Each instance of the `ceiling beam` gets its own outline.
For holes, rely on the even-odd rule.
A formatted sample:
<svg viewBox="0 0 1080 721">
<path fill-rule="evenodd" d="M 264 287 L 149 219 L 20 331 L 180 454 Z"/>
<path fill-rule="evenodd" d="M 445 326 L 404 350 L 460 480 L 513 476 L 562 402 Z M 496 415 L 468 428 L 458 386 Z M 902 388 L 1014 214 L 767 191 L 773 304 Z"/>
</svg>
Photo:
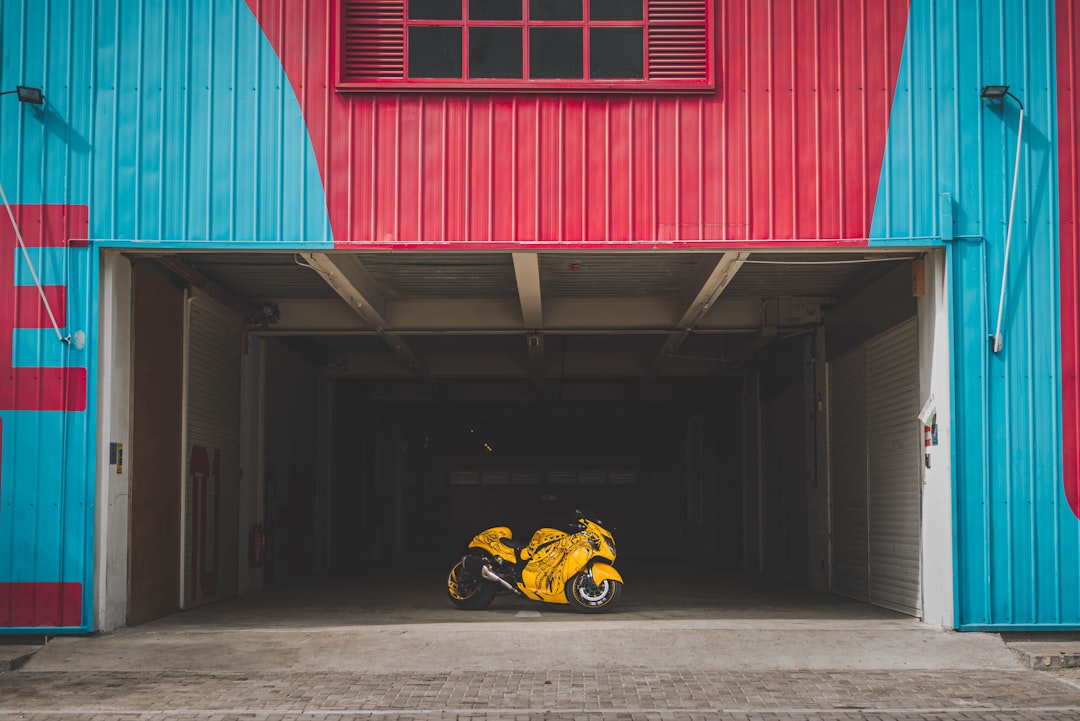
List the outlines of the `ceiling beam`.
<svg viewBox="0 0 1080 721">
<path fill-rule="evenodd" d="M 676 324 L 676 330 L 669 334 L 653 363 L 654 372 L 660 370 L 678 350 L 695 327 L 705 316 L 717 301 L 746 260 L 750 257 L 749 253 L 730 252 L 717 255 L 706 255 L 700 260 L 692 281 L 685 288 L 684 299 L 690 299 Z"/>
<path fill-rule="evenodd" d="M 424 367 L 419 358 L 400 335 L 396 334 L 385 314 L 386 300 L 380 288 L 355 255 L 332 255 L 325 253 L 301 253 L 300 257 L 344 300 L 351 310 L 373 328 L 393 352 L 395 356 L 417 373 L 424 373 Z"/>
<path fill-rule="evenodd" d="M 543 378 L 545 371 L 544 337 L 541 333 L 543 326 L 543 316 L 541 283 L 538 258 L 538 253 L 522 252 L 513 252 L 512 256 L 523 324 L 527 332 L 526 343 L 530 371 L 533 377 L 539 380 Z"/>
<path fill-rule="evenodd" d="M 148 256 L 193 287 L 203 290 L 208 295 L 244 317 L 252 310 L 252 306 L 213 281 L 204 276 L 200 271 L 175 255 L 150 255 Z"/>
<path fill-rule="evenodd" d="M 531 330 L 540 330 L 543 325 L 540 273 L 537 253 L 518 252 L 512 254 L 519 299 L 521 306 L 523 322 L 526 329 Z"/>
</svg>

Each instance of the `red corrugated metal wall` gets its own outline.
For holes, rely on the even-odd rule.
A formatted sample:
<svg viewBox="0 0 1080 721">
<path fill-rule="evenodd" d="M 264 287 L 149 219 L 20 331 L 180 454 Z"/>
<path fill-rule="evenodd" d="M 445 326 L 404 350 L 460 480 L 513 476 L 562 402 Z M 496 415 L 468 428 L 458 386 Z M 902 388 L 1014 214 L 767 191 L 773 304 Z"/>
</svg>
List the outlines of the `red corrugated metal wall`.
<svg viewBox="0 0 1080 721">
<path fill-rule="evenodd" d="M 1080 370 L 1080 247 L 1080 229 L 1077 224 L 1080 207 L 1080 170 L 1078 158 L 1080 151 L 1080 95 L 1076 87 L 1080 74 L 1080 45 L 1077 41 L 1080 30 L 1080 15 L 1074 0 L 1057 0 L 1057 31 L 1060 215 L 1062 361 L 1063 407 L 1063 474 L 1067 498 L 1074 512 L 1080 517 L 1080 469 L 1077 464 L 1080 453 L 1080 386 L 1076 380 Z"/>
<path fill-rule="evenodd" d="M 530 242 L 546 245 L 685 244 L 707 241 L 755 242 L 797 239 L 802 245 L 864 242 L 869 231 L 908 16 L 908 0 L 868 3 L 861 0 L 749 0 L 717 1 L 715 27 L 718 91 L 704 95 L 450 94 L 437 93 L 341 94 L 334 91 L 334 3 L 323 0 L 247 0 L 278 54 L 302 106 L 322 174 L 336 244 L 393 247 L 434 244 Z"/>
</svg>

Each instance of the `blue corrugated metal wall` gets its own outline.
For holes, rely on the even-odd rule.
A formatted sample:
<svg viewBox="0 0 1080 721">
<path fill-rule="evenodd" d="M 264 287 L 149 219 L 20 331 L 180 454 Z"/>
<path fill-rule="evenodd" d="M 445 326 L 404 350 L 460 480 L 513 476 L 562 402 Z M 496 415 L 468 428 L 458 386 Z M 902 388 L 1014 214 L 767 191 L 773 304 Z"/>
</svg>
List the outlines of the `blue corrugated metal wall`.
<svg viewBox="0 0 1080 721">
<path fill-rule="evenodd" d="M 59 341 L 52 327 L 27 327 L 26 309 L 14 300 L 18 290 L 34 287 L 6 211 L 0 209 L 0 266 L 8 277 L 1 277 L 0 330 L 10 335 L 10 358 L 0 358 L 4 368 L 24 369 L 19 381 L 12 370 L 2 375 L 11 401 L 0 412 L 0 623 L 10 632 L 62 625 L 77 630 L 90 629 L 92 606 L 94 503 L 94 383 L 59 402 L 45 400 L 44 378 L 63 374 L 65 369 L 94 378 L 97 258 L 88 247 L 55 246 L 66 238 L 53 237 L 42 218 L 63 219 L 69 237 L 86 239 L 85 221 L 72 223 L 72 216 L 85 217 L 89 180 L 91 93 L 86 72 L 94 37 L 82 31 L 91 21 L 91 4 L 56 5 L 5 1 L 0 19 L 0 91 L 23 84 L 47 87 L 47 103 L 41 110 L 19 103 L 13 94 L 0 99 L 0 180 L 17 215 L 28 221 L 21 229 L 42 284 L 63 287 L 67 303 L 57 309 L 64 335 L 86 332 L 85 346 Z M 42 308 L 31 311 L 40 326 Z"/>
<path fill-rule="evenodd" d="M 873 233 L 877 238 L 955 237 L 946 241 L 952 291 L 953 422 L 957 625 L 967 628 L 1080 626 L 1080 523 L 1067 504 L 1062 485 L 1061 366 L 1056 122 L 1055 7 L 1053 0 L 1018 3 L 943 3 L 914 1 L 894 108 Z M 1004 350 L 994 355 L 988 339 L 994 333 L 1005 257 L 1006 231 L 1019 119 L 1018 105 L 983 100 L 979 91 L 986 84 L 1008 84 L 1026 109 L 1003 327 Z M 942 221 L 954 216 L 954 228 Z"/>
<path fill-rule="evenodd" d="M 82 368 L 87 374 L 86 411 L 0 410 L 0 632 L 47 628 L 87 631 L 92 627 L 95 473 L 97 246 L 240 247 L 271 242 L 287 247 L 332 246 L 321 181 L 301 110 L 277 58 L 243 0 L 197 0 L 175 3 L 122 0 L 100 2 L 0 0 L 0 90 L 23 84 L 42 87 L 48 101 L 42 111 L 19 103 L 13 95 L 0 98 L 0 179 L 15 210 L 46 205 L 55 209 L 89 207 L 89 225 L 75 235 L 92 239 L 89 248 L 30 248 L 44 284 L 65 286 L 66 300 L 64 333 L 87 332 L 84 348 L 58 342 L 52 329 L 20 329 L 14 300 L 1 309 L 0 332 L 13 327 L 12 362 L 17 366 Z M 15 285 L 31 283 L 19 254 L 14 254 Z M 5 212 L 0 214 L 4 252 L 14 240 Z M 81 596 L 77 614 L 68 608 L 73 587 Z M 31 244 L 35 228 L 23 228 Z M 54 619 L 26 625 L 25 619 Z"/>
<path fill-rule="evenodd" d="M 163 242 L 175 247 L 260 242 L 331 243 L 323 188 L 300 107 L 276 55 L 243 0 L 195 0 L 169 3 L 130 0 L 100 3 L 92 24 L 97 52 L 92 58 L 94 96 L 91 134 L 94 152 L 90 197 L 92 238 L 99 241 Z"/>
</svg>

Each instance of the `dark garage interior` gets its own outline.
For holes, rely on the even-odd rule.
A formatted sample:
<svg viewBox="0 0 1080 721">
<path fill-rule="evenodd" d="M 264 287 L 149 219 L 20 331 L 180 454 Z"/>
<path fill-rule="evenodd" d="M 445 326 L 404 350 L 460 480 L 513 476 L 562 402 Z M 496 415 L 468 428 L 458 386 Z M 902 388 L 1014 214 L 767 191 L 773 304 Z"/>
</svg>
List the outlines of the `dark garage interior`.
<svg viewBox="0 0 1080 721">
<path fill-rule="evenodd" d="M 714 253 L 204 253 L 140 256 L 137 262 L 216 299 L 242 317 L 235 360 L 257 376 L 260 399 L 246 426 L 260 452 L 262 487 L 255 515 L 265 532 L 264 587 L 273 587 L 336 573 L 350 574 L 412 558 L 443 565 L 483 528 L 506 524 L 525 539 L 539 526 L 563 526 L 576 508 L 590 508 L 616 531 L 621 562 L 649 559 L 757 574 L 797 586 L 813 586 L 812 569 L 825 568 L 824 552 L 809 539 L 815 522 L 808 495 L 824 493 L 824 376 L 817 366 L 915 314 L 911 254 L 718 252 Z"/>
</svg>

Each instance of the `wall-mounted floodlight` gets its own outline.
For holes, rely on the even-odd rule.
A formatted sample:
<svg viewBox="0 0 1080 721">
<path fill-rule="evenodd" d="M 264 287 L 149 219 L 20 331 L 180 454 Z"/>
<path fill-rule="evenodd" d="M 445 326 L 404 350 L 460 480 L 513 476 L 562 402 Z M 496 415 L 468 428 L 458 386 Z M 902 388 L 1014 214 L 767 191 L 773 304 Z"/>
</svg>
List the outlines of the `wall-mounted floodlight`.
<svg viewBox="0 0 1080 721">
<path fill-rule="evenodd" d="M 1010 95 L 1009 90 L 1010 86 L 1006 85 L 987 85 L 982 88 L 981 97 L 987 99 L 1003 100 L 1006 95 Z"/>
<path fill-rule="evenodd" d="M 39 106 L 43 105 L 44 101 L 44 97 L 41 88 L 26 86 L 17 86 L 15 90 L 6 91 L 0 92 L 0 95 L 17 94 L 18 100 L 23 103 Z"/>
<path fill-rule="evenodd" d="M 1003 348 L 1003 338 L 1001 330 L 1007 278 L 1009 255 L 1014 215 L 1024 118 L 1024 107 L 1022 101 L 1009 91 L 1010 85 L 987 85 L 982 88 L 981 98 L 1003 103 L 1006 97 L 1012 98 L 1018 106 L 1020 111 L 1018 126 L 1018 133 L 1007 230 L 1004 262 L 999 300 L 999 305 L 995 333 L 990 337 L 992 350 L 995 354 Z"/>
</svg>

